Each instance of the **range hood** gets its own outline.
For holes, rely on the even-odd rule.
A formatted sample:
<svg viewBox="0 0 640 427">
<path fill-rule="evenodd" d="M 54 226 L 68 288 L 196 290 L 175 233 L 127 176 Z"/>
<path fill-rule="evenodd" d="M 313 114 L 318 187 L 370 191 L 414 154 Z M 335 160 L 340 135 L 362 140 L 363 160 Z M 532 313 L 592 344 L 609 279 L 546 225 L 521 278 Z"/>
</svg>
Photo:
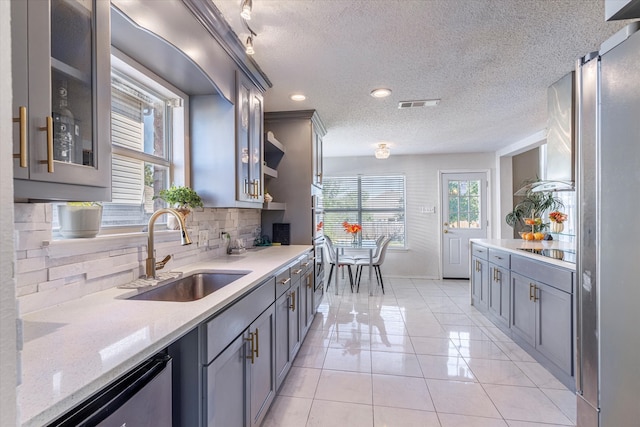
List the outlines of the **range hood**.
<svg viewBox="0 0 640 427">
<path fill-rule="evenodd" d="M 518 190 L 514 195 L 525 195 L 527 191 L 537 192 L 548 191 L 574 191 L 575 170 L 574 166 L 575 146 L 575 128 L 574 124 L 575 110 L 574 96 L 575 90 L 574 73 L 573 70 L 548 88 L 548 106 L 547 143 L 540 147 L 540 181 L 531 183 Z"/>
</svg>

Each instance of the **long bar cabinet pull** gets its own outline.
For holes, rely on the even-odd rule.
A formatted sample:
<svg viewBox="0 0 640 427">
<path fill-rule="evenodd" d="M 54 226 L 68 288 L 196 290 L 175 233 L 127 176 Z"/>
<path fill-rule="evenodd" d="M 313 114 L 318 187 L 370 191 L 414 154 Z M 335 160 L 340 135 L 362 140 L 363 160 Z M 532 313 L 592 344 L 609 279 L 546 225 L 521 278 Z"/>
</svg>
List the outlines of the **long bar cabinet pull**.
<svg viewBox="0 0 640 427">
<path fill-rule="evenodd" d="M 53 120 L 51 116 L 46 116 L 46 126 L 37 128 L 41 131 L 46 131 L 47 145 L 47 160 L 41 160 L 40 163 L 43 164 L 47 164 L 48 173 L 54 173 L 54 167 L 53 142 Z"/>
<path fill-rule="evenodd" d="M 303 270 L 302 269 L 298 269 L 294 271 L 293 274 L 296 275 L 300 274 Z"/>
<path fill-rule="evenodd" d="M 258 358 L 259 358 L 259 332 L 258 328 L 256 328 L 254 336 L 255 336 L 255 357 Z"/>
<path fill-rule="evenodd" d="M 531 283 L 529 285 L 529 297 L 530 301 L 534 301 L 535 284 Z"/>
<path fill-rule="evenodd" d="M 536 302 L 539 300 L 538 293 L 539 292 L 537 292 L 539 288 L 535 285 L 533 286 L 534 288 L 534 295 L 533 293 L 534 298 L 533 301 Z"/>
<path fill-rule="evenodd" d="M 19 165 L 22 168 L 27 168 L 27 108 L 24 106 L 19 106 L 19 117 L 13 119 L 13 123 L 19 123 L 19 154 L 13 154 L 13 158 L 20 158 Z"/>
<path fill-rule="evenodd" d="M 249 354 L 246 358 L 251 360 L 252 365 L 253 364 L 255 363 L 254 350 L 255 346 L 254 337 L 254 333 L 250 332 L 249 331 L 249 336 L 248 338 L 244 338 L 245 341 L 250 341 L 251 345 L 250 346 Z"/>
<path fill-rule="evenodd" d="M 295 311 L 295 303 L 296 295 L 295 291 L 293 291 L 290 293 L 290 297 L 291 303 L 289 307 L 294 313 Z"/>
</svg>

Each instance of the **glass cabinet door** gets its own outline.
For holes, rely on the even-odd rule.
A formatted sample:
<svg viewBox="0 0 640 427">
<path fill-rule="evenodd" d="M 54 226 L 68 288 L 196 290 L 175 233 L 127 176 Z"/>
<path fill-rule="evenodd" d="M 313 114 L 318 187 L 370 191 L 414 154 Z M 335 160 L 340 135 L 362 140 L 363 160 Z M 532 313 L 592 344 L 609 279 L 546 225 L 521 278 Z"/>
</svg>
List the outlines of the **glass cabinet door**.
<svg viewBox="0 0 640 427">
<path fill-rule="evenodd" d="M 53 120 L 53 161 L 89 166 L 94 166 L 93 101 L 94 50 L 93 49 L 93 6 L 91 0 L 51 0 L 51 116 Z"/>
<path fill-rule="evenodd" d="M 257 93 L 254 93 L 252 97 L 252 110 L 251 137 L 252 152 L 251 161 L 251 167 L 250 176 L 253 190 L 252 194 L 255 201 L 262 203 L 263 197 L 262 167 L 263 161 L 263 97 Z"/>
<path fill-rule="evenodd" d="M 237 165 L 237 200 L 242 201 L 251 200 L 250 165 L 252 162 L 252 155 L 250 141 L 251 136 L 250 131 L 250 100 L 250 89 L 244 80 L 238 78 L 237 119 L 236 131 L 238 156 Z"/>
</svg>

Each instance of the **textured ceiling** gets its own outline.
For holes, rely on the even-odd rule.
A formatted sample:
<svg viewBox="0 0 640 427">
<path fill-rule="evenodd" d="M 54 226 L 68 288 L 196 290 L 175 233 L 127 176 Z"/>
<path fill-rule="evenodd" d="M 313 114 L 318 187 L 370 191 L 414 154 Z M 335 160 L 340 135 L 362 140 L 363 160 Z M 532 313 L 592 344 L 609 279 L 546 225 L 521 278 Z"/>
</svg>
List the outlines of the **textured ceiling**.
<svg viewBox="0 0 640 427">
<path fill-rule="evenodd" d="M 253 0 L 253 13 L 250 25 L 257 34 L 254 59 L 274 85 L 265 94 L 265 111 L 316 109 L 326 126 L 325 156 L 372 155 L 376 143 L 387 141 L 393 154 L 483 152 L 497 150 L 546 128 L 546 88 L 574 68 L 576 59 L 594 50 L 613 33 L 623 26 L 623 22 L 604 22 L 604 0 Z M 249 35 L 239 19 L 240 0 L 213 0 L 242 41 Z M 438 107 L 398 110 L 398 101 L 442 98 Z M 376 87 L 389 87 L 394 91 L 389 98 L 375 99 L 368 94 Z M 308 97 L 301 103 L 290 101 L 289 95 L 302 92 Z"/>
</svg>

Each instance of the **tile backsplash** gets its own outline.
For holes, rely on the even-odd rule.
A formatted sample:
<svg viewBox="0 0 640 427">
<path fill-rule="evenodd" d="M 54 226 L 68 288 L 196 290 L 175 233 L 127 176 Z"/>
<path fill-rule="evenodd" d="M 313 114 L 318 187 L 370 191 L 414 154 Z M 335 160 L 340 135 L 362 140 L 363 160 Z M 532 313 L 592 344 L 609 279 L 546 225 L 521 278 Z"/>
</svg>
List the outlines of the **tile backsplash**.
<svg viewBox="0 0 640 427">
<path fill-rule="evenodd" d="M 52 223 L 52 205 L 48 203 L 14 203 L 14 227 L 16 236 L 17 296 L 20 315 L 46 308 L 96 292 L 128 283 L 144 274 L 144 266 L 147 255 L 147 233 L 138 233 L 103 235 L 89 239 L 53 240 Z M 220 231 L 228 232 L 232 240 L 242 239 L 247 247 L 252 246 L 260 226 L 261 218 L 259 209 L 215 208 L 203 208 L 194 210 L 187 218 L 187 227 L 194 244 L 187 246 L 180 246 L 178 231 L 155 231 L 156 259 L 160 260 L 167 255 L 173 256 L 165 268 L 169 270 L 198 261 L 218 257 L 226 253 L 226 240 L 220 238 Z M 199 231 L 208 230 L 208 241 L 198 242 Z"/>
</svg>

